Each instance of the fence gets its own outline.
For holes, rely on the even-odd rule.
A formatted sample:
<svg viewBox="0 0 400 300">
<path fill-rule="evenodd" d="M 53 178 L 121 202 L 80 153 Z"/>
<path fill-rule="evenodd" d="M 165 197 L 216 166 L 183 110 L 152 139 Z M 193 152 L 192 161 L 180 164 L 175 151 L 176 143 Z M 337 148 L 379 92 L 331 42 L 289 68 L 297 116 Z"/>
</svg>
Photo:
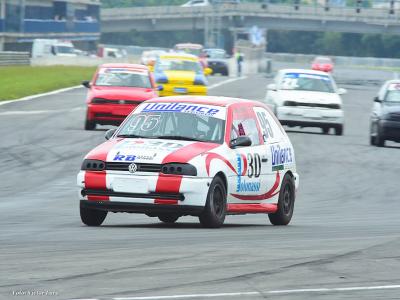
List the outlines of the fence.
<svg viewBox="0 0 400 300">
<path fill-rule="evenodd" d="M 0 66 L 19 65 L 30 65 L 30 57 L 29 52 L 0 52 Z"/>
</svg>

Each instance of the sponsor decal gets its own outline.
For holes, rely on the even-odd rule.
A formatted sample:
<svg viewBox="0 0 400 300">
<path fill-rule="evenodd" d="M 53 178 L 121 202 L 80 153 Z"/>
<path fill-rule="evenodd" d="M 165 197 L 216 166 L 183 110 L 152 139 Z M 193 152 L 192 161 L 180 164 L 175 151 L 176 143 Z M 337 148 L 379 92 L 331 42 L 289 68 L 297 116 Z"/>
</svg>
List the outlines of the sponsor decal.
<svg viewBox="0 0 400 300">
<path fill-rule="evenodd" d="M 258 181 L 252 181 L 250 182 L 245 179 L 241 177 L 242 171 L 242 158 L 240 154 L 237 154 L 236 158 L 237 166 L 237 175 L 236 192 L 256 192 L 260 191 L 261 183 Z M 253 162 L 255 160 L 251 154 L 248 154 L 249 167 L 247 176 L 252 179 L 253 175 L 255 175 L 256 178 L 259 177 L 259 173 L 254 174 Z"/>
<path fill-rule="evenodd" d="M 148 103 L 143 108 L 142 112 L 173 112 L 190 113 L 203 115 L 208 116 L 213 116 L 221 110 L 214 107 L 195 104 L 173 103 Z"/>
<path fill-rule="evenodd" d="M 114 157 L 113 160 L 114 161 L 119 161 L 132 162 L 138 160 L 153 160 L 156 156 L 157 155 L 156 153 L 152 155 L 124 155 L 119 153 L 121 152 L 117 152 Z"/>
<path fill-rule="evenodd" d="M 286 73 L 284 76 L 284 78 L 291 78 L 295 79 L 300 78 L 320 79 L 321 80 L 331 81 L 329 76 L 318 74 L 300 73 Z"/>
<path fill-rule="evenodd" d="M 169 150 L 173 151 L 183 147 L 184 145 L 180 143 L 170 142 L 166 141 L 146 140 L 139 139 L 137 140 L 125 140 L 115 146 L 114 149 L 118 150 L 127 149 L 125 148 L 137 149 L 141 149 L 162 150 Z"/>
<path fill-rule="evenodd" d="M 272 162 L 272 170 L 274 171 L 281 170 L 285 169 L 285 165 L 293 162 L 293 157 L 291 148 L 287 147 L 285 148 L 281 148 L 280 145 L 274 146 L 276 145 L 271 145 L 270 148 L 271 148 Z"/>
</svg>

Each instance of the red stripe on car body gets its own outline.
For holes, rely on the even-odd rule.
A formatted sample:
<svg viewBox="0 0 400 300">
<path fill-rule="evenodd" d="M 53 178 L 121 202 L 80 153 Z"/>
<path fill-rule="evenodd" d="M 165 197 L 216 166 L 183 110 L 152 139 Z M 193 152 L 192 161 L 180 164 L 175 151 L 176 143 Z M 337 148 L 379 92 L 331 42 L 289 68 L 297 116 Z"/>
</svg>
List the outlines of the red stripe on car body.
<svg viewBox="0 0 400 300">
<path fill-rule="evenodd" d="M 236 204 L 229 204 L 227 205 L 227 209 L 228 213 L 276 213 L 276 212 L 278 208 L 277 204 L 272 204 L 268 203 L 262 204 L 238 204 L 234 203 Z"/>
</svg>

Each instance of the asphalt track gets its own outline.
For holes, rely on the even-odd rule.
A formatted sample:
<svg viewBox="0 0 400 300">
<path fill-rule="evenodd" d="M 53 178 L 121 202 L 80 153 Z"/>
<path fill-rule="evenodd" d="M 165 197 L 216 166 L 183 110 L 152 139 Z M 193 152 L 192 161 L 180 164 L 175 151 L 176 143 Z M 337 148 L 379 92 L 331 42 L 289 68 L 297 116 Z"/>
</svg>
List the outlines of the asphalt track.
<svg viewBox="0 0 400 300">
<path fill-rule="evenodd" d="M 30 101 L 0 105 L 0 198 L 0 299 L 71 299 L 76 298 L 107 299 L 147 299 L 224 299 L 400 299 L 400 199 L 399 195 L 400 144 L 390 143 L 384 149 L 368 145 L 369 115 L 373 98 L 380 84 L 394 75 L 390 72 L 349 69 L 336 71 L 337 80 L 350 92 L 343 97 L 346 120 L 344 136 L 322 135 L 318 129 L 287 129 L 295 148 L 300 178 L 300 186 L 292 222 L 287 228 L 270 226 L 267 216 L 261 215 L 229 216 L 223 228 L 217 230 L 201 229 L 196 218 L 184 217 L 175 225 L 167 226 L 147 216 L 126 214 L 110 214 L 101 228 L 89 228 L 81 224 L 78 211 L 78 194 L 75 177 L 83 157 L 90 149 L 104 140 L 105 127 L 93 132 L 83 131 L 85 89 L 79 89 Z M 211 94 L 241 97 L 263 100 L 268 79 L 258 74 L 212 88 Z M 210 80 L 215 84 L 225 79 L 217 77 Z"/>
</svg>

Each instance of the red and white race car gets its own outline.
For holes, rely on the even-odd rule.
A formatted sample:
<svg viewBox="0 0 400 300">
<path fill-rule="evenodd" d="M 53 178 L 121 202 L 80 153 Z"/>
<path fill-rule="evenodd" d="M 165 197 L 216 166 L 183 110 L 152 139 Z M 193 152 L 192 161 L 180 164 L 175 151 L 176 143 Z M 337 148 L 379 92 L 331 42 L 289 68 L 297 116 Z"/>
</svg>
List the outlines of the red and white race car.
<svg viewBox="0 0 400 300">
<path fill-rule="evenodd" d="M 287 134 L 267 106 L 259 102 L 231 98 L 199 96 L 175 96 L 149 100 L 139 105 L 126 119 L 118 129 L 111 129 L 106 134 L 107 141 L 94 149 L 85 157 L 77 179 L 81 197 L 80 212 L 83 223 L 90 226 L 98 226 L 102 224 L 108 212 L 122 212 L 143 213 L 151 217 L 157 217 L 163 222 L 172 223 L 182 216 L 187 215 L 198 216 L 202 225 L 206 227 L 216 228 L 222 225 L 227 214 L 265 213 L 274 225 L 285 225 L 289 223 L 293 213 L 295 197 L 299 182 L 299 177 L 296 171 L 294 150 Z"/>
</svg>

